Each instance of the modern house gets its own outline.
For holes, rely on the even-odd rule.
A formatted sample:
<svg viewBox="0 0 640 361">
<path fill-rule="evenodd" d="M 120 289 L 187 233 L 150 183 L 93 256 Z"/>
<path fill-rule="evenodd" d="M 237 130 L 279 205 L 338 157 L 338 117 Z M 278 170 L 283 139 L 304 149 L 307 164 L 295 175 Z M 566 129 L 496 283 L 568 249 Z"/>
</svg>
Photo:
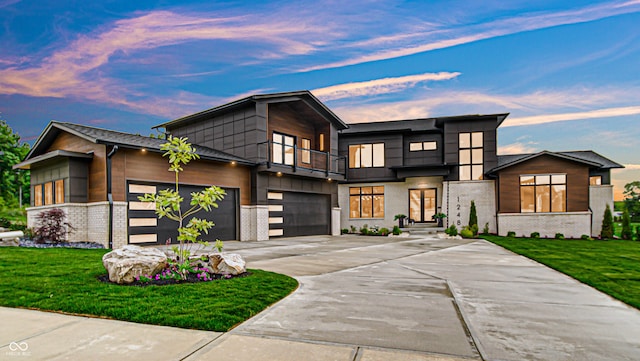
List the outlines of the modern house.
<svg viewBox="0 0 640 361">
<path fill-rule="evenodd" d="M 188 200 L 190 192 L 212 185 L 222 186 L 228 194 L 218 208 L 204 216 L 216 223 L 208 239 L 265 240 L 273 237 L 324 234 L 340 235 L 340 229 L 366 224 L 392 228 L 395 214 L 404 214 L 415 223 L 430 223 L 435 213 L 447 213 L 446 224 L 466 225 L 471 200 L 475 201 L 481 228 L 487 222 L 491 231 L 501 234 L 513 231 L 520 235 L 536 231 L 546 237 L 562 231 L 567 237 L 579 237 L 583 234 L 598 235 L 604 206 L 613 203 L 610 169 L 622 166 L 593 152 L 555 152 L 502 156 L 497 156 L 497 129 L 509 114 L 458 116 L 369 123 L 346 124 L 307 90 L 252 96 L 158 125 L 171 135 L 186 138 L 195 145 L 201 159 L 188 164 L 180 177 L 180 191 Z M 175 179 L 160 151 L 163 140 L 80 125 L 53 121 L 47 126 L 23 162 L 15 167 L 31 170 L 32 203 L 28 211 L 29 225 L 33 225 L 37 214 L 51 207 L 63 208 L 77 231 L 70 236 L 73 241 L 96 241 L 113 248 L 128 244 L 163 244 L 177 241 L 172 221 L 156 218 L 152 205 L 138 201 L 138 196 L 170 187 Z"/>
</svg>

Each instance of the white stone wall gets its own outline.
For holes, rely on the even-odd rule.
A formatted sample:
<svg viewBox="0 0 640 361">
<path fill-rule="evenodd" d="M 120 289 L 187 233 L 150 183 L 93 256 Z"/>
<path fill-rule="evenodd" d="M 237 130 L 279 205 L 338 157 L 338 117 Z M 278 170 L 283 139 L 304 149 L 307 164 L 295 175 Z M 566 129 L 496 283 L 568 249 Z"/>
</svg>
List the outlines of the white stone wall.
<svg viewBox="0 0 640 361">
<path fill-rule="evenodd" d="M 66 240 L 70 242 L 78 242 L 87 240 L 87 230 L 86 226 L 87 222 L 87 214 L 85 204 L 69 203 L 59 204 L 27 208 L 27 224 L 29 228 L 36 228 L 40 226 L 36 218 L 41 212 L 56 208 L 62 209 L 66 215 L 66 220 L 75 230 L 72 232 L 67 234 Z"/>
<path fill-rule="evenodd" d="M 338 188 L 338 194 L 340 209 L 340 224 L 341 228 L 349 228 L 352 226 L 359 230 L 363 225 L 384 227 L 390 229 L 399 222 L 393 218 L 398 214 L 409 215 L 409 189 L 433 188 L 437 189 L 437 204 L 440 209 L 443 201 L 443 194 L 442 177 L 416 177 L 414 178 L 407 178 L 405 182 L 387 182 L 340 184 Z M 349 218 L 349 187 L 364 187 L 367 186 L 385 186 L 385 218 L 361 219 L 353 219 Z"/>
<path fill-rule="evenodd" d="M 331 213 L 331 233 L 333 236 L 337 236 L 341 234 L 341 225 L 340 220 L 341 212 L 341 208 L 335 207 L 333 207 Z"/>
<path fill-rule="evenodd" d="M 497 211 L 496 200 L 496 190 L 495 181 L 491 180 L 484 180 L 480 181 L 455 181 L 443 182 L 443 193 L 442 212 L 448 215 L 443 224 L 447 227 L 454 223 L 459 231 L 468 224 L 471 205 L 471 201 L 475 202 L 479 232 L 482 232 L 486 223 L 489 223 L 489 231 L 494 234 L 497 230 L 497 224 L 496 215 Z"/>
<path fill-rule="evenodd" d="M 105 201 L 103 202 L 87 203 L 86 205 L 88 222 L 86 225 L 87 229 L 87 240 L 89 241 L 103 244 L 106 248 L 109 246 L 108 231 L 109 203 Z"/>
<path fill-rule="evenodd" d="M 128 202 L 113 202 L 113 226 L 112 230 L 113 232 L 112 236 L 113 242 L 113 249 L 120 248 L 128 243 L 128 226 L 127 222 L 128 206 Z"/>
<path fill-rule="evenodd" d="M 608 203 L 612 212 L 614 211 L 613 193 L 613 185 L 598 185 L 596 186 L 590 186 L 589 191 L 589 206 L 593 214 L 590 234 L 593 236 L 599 236 L 602 228 L 602 223 L 605 209 Z"/>
<path fill-rule="evenodd" d="M 240 241 L 261 241 L 269 239 L 268 230 L 269 232 L 268 213 L 268 206 L 264 205 L 258 205 L 254 206 L 240 206 Z"/>
<path fill-rule="evenodd" d="M 502 213 L 498 215 L 498 220 L 500 225 L 499 234 L 505 237 L 509 231 L 514 231 L 519 238 L 521 236 L 528 237 L 534 232 L 539 232 L 541 237 L 546 237 L 553 238 L 556 233 L 561 233 L 567 238 L 579 238 L 583 235 L 589 235 L 591 227 L 591 212 L 569 212 L 565 213 Z"/>
</svg>

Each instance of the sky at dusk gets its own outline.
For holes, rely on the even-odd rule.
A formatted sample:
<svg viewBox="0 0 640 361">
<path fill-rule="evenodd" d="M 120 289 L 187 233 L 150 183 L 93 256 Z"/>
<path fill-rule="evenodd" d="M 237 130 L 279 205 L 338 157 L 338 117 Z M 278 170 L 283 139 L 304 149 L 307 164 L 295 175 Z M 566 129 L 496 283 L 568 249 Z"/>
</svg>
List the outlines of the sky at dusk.
<svg viewBox="0 0 640 361">
<path fill-rule="evenodd" d="M 612 172 L 618 198 L 625 183 L 640 179 L 640 0 L 622 1 L 260 1 L 34 1 L 0 0 L 0 116 L 26 141 L 33 143 L 51 119 L 147 135 L 154 125 L 253 94 L 309 89 L 347 123 L 469 114 L 511 113 L 498 132 L 499 154 L 525 153 L 543 151 L 593 150 L 627 167 Z"/>
</svg>

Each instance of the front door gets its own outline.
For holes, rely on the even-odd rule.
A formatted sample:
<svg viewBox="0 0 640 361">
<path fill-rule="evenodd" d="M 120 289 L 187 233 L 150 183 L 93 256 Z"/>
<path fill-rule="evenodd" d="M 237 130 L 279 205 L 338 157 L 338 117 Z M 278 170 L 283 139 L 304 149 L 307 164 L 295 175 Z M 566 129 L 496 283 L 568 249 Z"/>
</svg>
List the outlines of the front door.
<svg viewBox="0 0 640 361">
<path fill-rule="evenodd" d="M 410 219 L 417 223 L 428 222 L 434 222 L 432 216 L 436 214 L 437 205 L 436 204 L 436 189 L 409 189 L 409 197 Z"/>
</svg>

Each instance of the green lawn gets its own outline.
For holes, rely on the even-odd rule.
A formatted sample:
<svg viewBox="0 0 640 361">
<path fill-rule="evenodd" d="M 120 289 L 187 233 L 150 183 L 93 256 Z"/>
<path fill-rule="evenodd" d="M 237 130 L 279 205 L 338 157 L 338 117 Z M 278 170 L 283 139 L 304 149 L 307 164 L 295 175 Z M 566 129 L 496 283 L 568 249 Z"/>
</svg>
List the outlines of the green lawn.
<svg viewBox="0 0 640 361">
<path fill-rule="evenodd" d="M 2 247 L 0 251 L 0 306 L 31 308 L 60 311 L 77 314 L 93 315 L 126 321 L 216 331 L 227 331 L 239 323 L 255 315 L 270 305 L 291 293 L 297 286 L 297 281 L 284 275 L 258 270 L 249 270 L 252 274 L 248 277 L 228 279 L 210 282 L 146 287 L 122 286 L 100 282 L 96 277 L 106 273 L 100 259 L 108 250 L 58 249 L 45 249 Z"/>
<path fill-rule="evenodd" d="M 485 239 L 514 252 L 525 256 L 559 271 L 614 297 L 640 310 L 640 242 L 619 240 L 611 241 L 601 241 L 538 239 L 503 237 L 495 236 L 481 236 Z"/>
</svg>

